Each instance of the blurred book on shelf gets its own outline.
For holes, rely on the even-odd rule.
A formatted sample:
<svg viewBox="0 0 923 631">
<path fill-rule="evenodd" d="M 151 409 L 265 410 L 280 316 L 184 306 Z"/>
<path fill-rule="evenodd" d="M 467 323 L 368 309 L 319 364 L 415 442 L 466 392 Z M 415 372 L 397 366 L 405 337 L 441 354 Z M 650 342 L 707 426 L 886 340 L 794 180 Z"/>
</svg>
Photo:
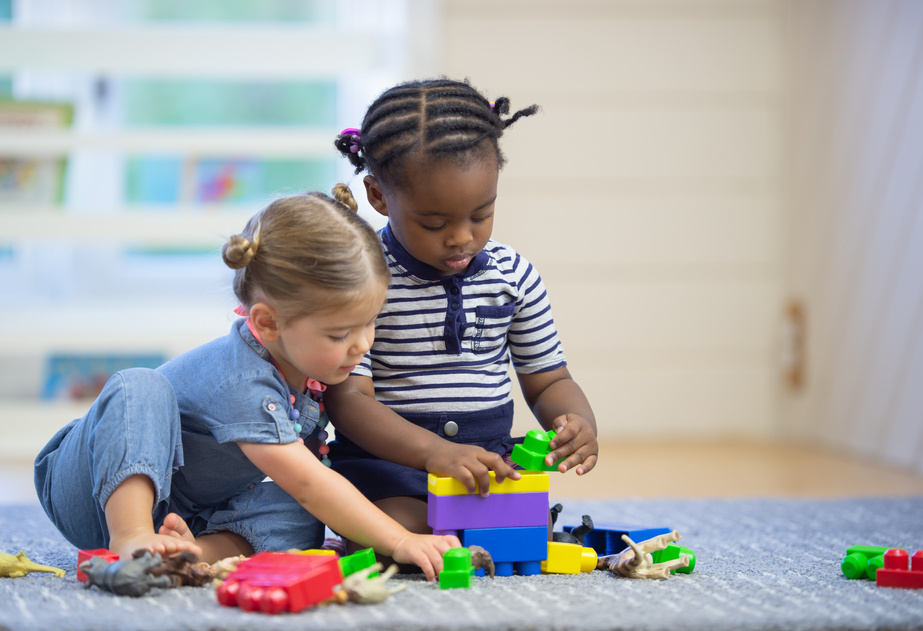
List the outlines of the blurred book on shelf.
<svg viewBox="0 0 923 631">
<path fill-rule="evenodd" d="M 13 208 L 20 204 L 56 204 L 61 202 L 67 161 L 65 157 L 47 157 L 0 155 L 0 209 Z M 73 108 L 70 104 L 30 101 L 0 100 L 0 133 L 39 128 L 65 128 L 70 126 L 73 118 Z"/>
</svg>

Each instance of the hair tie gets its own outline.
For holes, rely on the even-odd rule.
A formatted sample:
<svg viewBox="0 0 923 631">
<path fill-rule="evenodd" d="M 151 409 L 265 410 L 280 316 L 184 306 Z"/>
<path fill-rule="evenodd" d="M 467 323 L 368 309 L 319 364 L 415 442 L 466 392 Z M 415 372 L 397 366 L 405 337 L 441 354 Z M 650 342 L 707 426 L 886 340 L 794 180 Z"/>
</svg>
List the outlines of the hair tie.
<svg viewBox="0 0 923 631">
<path fill-rule="evenodd" d="M 350 152 L 355 154 L 359 152 L 360 130 L 355 128 L 347 128 L 341 131 L 341 136 L 349 136 L 351 141 L 349 148 Z"/>
</svg>

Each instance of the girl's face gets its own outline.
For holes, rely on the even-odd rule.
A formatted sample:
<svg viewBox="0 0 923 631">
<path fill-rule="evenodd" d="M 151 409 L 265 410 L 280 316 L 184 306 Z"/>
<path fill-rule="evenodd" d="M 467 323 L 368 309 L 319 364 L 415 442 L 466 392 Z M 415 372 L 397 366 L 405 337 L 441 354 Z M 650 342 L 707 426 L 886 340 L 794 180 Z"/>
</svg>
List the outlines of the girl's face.
<svg viewBox="0 0 923 631">
<path fill-rule="evenodd" d="M 391 229 L 399 242 L 415 259 L 434 268 L 446 276 L 464 271 L 472 260 L 484 247 L 491 236 L 498 181 L 498 167 L 495 151 L 481 151 L 467 164 L 459 164 L 449 160 L 423 161 L 418 158 L 408 158 L 405 186 L 384 185 L 372 176 L 364 178 L 369 201 L 379 213 L 388 217 Z"/>
<path fill-rule="evenodd" d="M 387 286 L 376 282 L 359 300 L 346 306 L 317 312 L 295 320 L 279 328 L 278 337 L 270 351 L 288 382 L 299 388 L 304 386 L 306 378 L 310 377 L 326 384 L 336 384 L 344 381 L 369 350 L 374 338 L 375 319 L 384 305 Z"/>
</svg>

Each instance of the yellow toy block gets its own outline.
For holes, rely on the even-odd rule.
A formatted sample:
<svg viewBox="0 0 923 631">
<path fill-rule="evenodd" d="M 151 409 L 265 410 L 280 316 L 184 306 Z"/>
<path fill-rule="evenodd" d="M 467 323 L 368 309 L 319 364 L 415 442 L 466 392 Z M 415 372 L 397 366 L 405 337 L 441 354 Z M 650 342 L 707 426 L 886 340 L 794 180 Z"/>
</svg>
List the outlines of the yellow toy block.
<svg viewBox="0 0 923 631">
<path fill-rule="evenodd" d="M 337 556 L 336 550 L 324 549 L 311 549 L 301 550 L 293 549 L 288 551 L 292 553 L 304 555 L 321 556 Z"/>
<path fill-rule="evenodd" d="M 518 471 L 522 476 L 520 480 L 514 480 L 507 478 L 501 483 L 496 483 L 495 472 L 489 472 L 490 478 L 489 493 L 522 493 L 549 492 L 549 476 L 547 472 L 541 471 Z M 468 491 L 461 482 L 451 477 L 428 474 L 428 490 L 435 495 L 468 495 Z"/>
<path fill-rule="evenodd" d="M 541 572 L 546 573 L 569 574 L 577 574 L 581 572 L 589 572 L 596 569 L 598 557 L 596 551 L 592 548 L 579 546 L 577 544 L 549 541 L 548 548 L 547 560 L 541 562 Z"/>
</svg>

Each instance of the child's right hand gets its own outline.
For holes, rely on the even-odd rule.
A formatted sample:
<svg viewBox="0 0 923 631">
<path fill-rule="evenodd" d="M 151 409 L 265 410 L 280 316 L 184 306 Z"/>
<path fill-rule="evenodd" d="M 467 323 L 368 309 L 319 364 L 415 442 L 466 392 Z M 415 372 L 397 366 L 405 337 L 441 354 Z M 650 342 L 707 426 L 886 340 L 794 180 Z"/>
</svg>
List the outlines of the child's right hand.
<svg viewBox="0 0 923 631">
<path fill-rule="evenodd" d="M 400 539 L 394 547 L 391 557 L 398 563 L 411 563 L 420 567 L 429 581 L 435 580 L 443 569 L 443 556 L 448 549 L 461 547 L 460 541 L 453 535 L 438 536 L 434 535 L 426 535 L 409 533 L 406 537 Z"/>
<path fill-rule="evenodd" d="M 506 463 L 501 456 L 477 446 L 456 444 L 445 440 L 444 443 L 431 452 L 424 464 L 426 471 L 433 474 L 452 477 L 460 481 L 470 494 L 480 490 L 480 495 L 486 497 L 489 493 L 490 471 L 494 472 L 498 483 L 508 477 L 514 480 L 521 479 L 521 474 Z"/>
</svg>

